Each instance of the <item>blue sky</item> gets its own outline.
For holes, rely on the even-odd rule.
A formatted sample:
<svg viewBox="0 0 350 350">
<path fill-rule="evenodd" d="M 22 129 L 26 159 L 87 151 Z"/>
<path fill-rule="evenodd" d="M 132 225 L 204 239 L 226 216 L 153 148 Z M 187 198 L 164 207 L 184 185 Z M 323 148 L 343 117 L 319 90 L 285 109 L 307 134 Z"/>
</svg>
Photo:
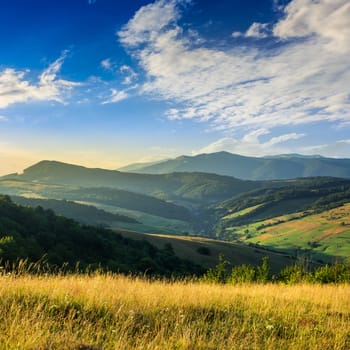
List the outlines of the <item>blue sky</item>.
<svg viewBox="0 0 350 350">
<path fill-rule="evenodd" d="M 156 1 L 82 0 L 1 0 L 0 5 L 0 174 L 16 172 L 42 159 L 52 159 L 89 166 L 115 169 L 128 163 L 225 150 L 230 152 L 256 156 L 286 153 L 317 154 L 333 157 L 350 157 L 350 3 L 346 0 L 244 0 L 160 0 Z"/>
</svg>

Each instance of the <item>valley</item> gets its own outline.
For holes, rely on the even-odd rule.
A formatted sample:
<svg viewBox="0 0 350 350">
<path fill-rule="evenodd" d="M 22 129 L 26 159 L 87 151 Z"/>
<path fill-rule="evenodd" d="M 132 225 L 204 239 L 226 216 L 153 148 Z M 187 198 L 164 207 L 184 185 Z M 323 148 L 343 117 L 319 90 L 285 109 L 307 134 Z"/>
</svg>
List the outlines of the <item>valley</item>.
<svg viewBox="0 0 350 350">
<path fill-rule="evenodd" d="M 43 161 L 24 170 L 23 174 L 11 174 L 0 178 L 0 193 L 10 195 L 13 201 L 21 205 L 51 209 L 57 214 L 76 220 L 83 224 L 89 224 L 121 231 L 127 236 L 137 240 L 141 237 L 160 247 L 170 242 L 177 255 L 198 262 L 205 267 L 212 267 L 216 262 L 221 251 L 232 264 L 246 263 L 259 264 L 262 255 L 271 256 L 276 269 L 289 264 L 289 260 L 304 256 L 315 264 L 331 263 L 337 260 L 346 261 L 350 255 L 350 233 L 348 219 L 350 212 L 350 179 L 331 177 L 302 177 L 294 179 L 277 179 L 260 181 L 243 180 L 228 176 L 206 173 L 135 174 L 101 169 L 93 169 L 51 161 Z M 196 250 L 200 244 L 209 245 L 211 254 L 201 256 Z M 221 160 L 222 154 L 212 154 L 209 158 L 217 157 Z M 304 162 L 309 159 L 300 158 Z"/>
</svg>

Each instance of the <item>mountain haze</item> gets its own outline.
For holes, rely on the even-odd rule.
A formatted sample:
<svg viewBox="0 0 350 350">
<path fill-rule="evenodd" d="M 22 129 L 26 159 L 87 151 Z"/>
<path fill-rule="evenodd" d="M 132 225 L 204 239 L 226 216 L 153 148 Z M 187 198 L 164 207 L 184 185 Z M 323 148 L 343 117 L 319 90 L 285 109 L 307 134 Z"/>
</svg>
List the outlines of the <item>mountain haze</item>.
<svg viewBox="0 0 350 350">
<path fill-rule="evenodd" d="M 91 168 L 54 161 L 48 161 L 44 160 L 25 169 L 23 174 L 7 176 L 1 179 L 9 179 L 58 185 L 67 185 L 83 187 L 106 187 L 154 196 L 160 199 L 192 202 L 200 200 L 206 202 L 212 202 L 233 196 L 243 192 L 258 188 L 263 184 L 257 182 L 245 181 L 226 176 L 221 176 L 214 174 L 196 172 L 191 174 L 187 172 L 167 174 L 151 174 L 127 173 L 118 171 L 95 168 Z"/>
<path fill-rule="evenodd" d="M 302 177 L 326 176 L 350 178 L 350 159 L 344 159 L 326 158 L 318 156 L 304 156 L 296 154 L 265 157 L 250 157 L 234 154 L 227 152 L 216 152 L 218 153 L 202 154 L 194 156 L 182 156 L 156 164 L 151 165 L 145 164 L 144 168 L 138 165 L 137 169 L 129 169 L 130 172 L 150 174 L 163 174 L 177 172 L 202 172 L 234 177 L 247 180 L 257 180 L 288 179 Z"/>
</svg>

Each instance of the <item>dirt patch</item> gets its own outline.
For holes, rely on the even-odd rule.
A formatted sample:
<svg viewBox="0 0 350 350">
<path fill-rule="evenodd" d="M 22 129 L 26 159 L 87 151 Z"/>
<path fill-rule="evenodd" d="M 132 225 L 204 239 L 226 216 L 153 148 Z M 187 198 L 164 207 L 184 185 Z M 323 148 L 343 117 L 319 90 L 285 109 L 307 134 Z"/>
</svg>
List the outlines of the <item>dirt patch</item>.
<svg viewBox="0 0 350 350">
<path fill-rule="evenodd" d="M 346 227 L 337 226 L 337 227 L 332 228 L 324 231 L 323 234 L 313 240 L 314 242 L 318 242 L 322 240 L 327 238 L 328 237 L 333 235 L 337 235 L 344 232 L 348 230 Z"/>
</svg>

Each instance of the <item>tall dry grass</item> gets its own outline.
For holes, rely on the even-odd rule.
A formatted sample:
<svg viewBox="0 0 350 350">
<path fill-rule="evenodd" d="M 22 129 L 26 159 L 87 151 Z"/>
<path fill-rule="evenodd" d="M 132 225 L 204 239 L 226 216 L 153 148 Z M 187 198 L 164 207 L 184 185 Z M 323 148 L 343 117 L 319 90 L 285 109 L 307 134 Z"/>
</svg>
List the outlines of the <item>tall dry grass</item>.
<svg viewBox="0 0 350 350">
<path fill-rule="evenodd" d="M 6 275 L 0 276 L 0 349 L 38 350 L 43 349 L 172 349 L 321 349 L 350 349 L 350 285 L 237 285 L 218 285 L 189 282 L 179 282 L 149 281 L 121 276 L 96 274 L 92 276 L 81 275 L 61 276 L 16 276 Z"/>
</svg>

